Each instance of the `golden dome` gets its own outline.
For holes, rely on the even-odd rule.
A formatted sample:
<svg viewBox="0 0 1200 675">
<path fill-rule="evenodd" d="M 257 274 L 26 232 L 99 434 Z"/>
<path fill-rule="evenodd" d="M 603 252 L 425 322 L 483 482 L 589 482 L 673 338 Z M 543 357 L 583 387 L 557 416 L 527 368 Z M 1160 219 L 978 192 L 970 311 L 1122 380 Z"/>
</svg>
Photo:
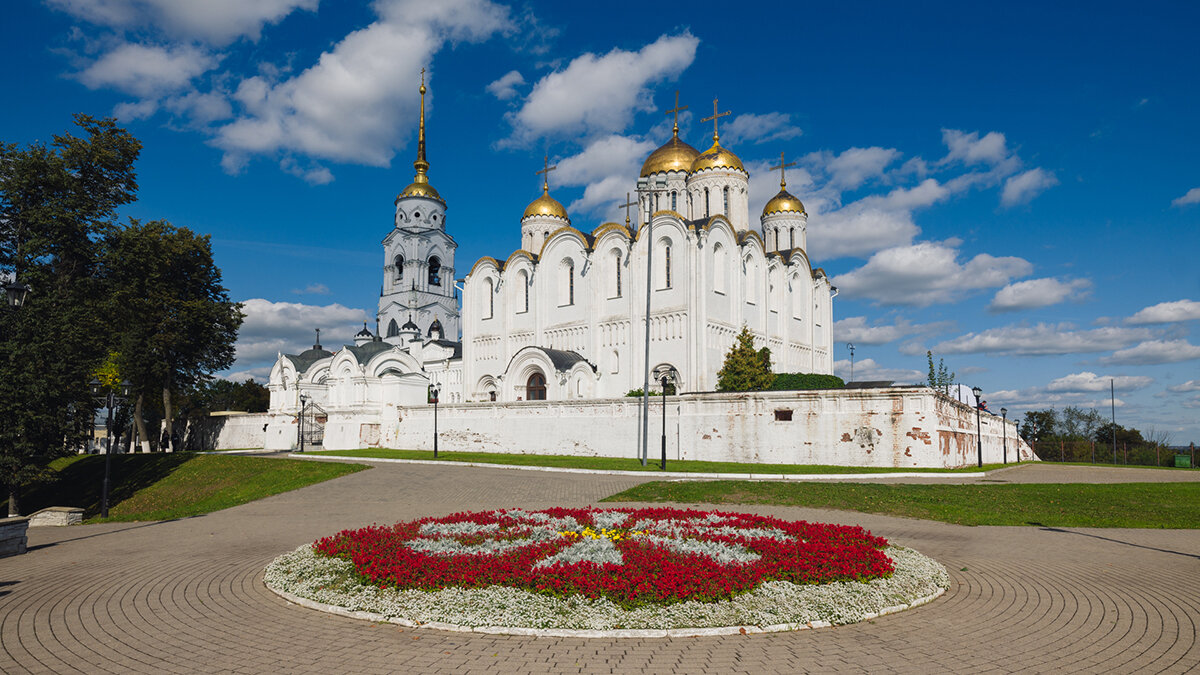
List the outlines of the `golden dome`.
<svg viewBox="0 0 1200 675">
<path fill-rule="evenodd" d="M 718 141 L 714 139 L 713 146 L 702 154 L 698 155 L 692 163 L 690 169 L 691 173 L 709 169 L 716 169 L 720 168 L 737 170 L 746 173 L 744 166 L 738 157 L 728 150 L 719 145 Z"/>
<path fill-rule="evenodd" d="M 676 131 L 672 138 L 665 144 L 654 151 L 645 161 L 641 170 L 640 176 L 645 177 L 655 173 L 674 171 L 688 172 L 693 162 L 700 154 L 696 149 L 679 139 Z"/>
<path fill-rule="evenodd" d="M 537 216 L 548 216 L 560 218 L 570 223 L 570 220 L 566 210 L 562 204 L 548 194 L 548 189 L 545 185 L 543 194 L 533 201 L 529 205 L 525 210 L 522 219 Z"/>
<path fill-rule="evenodd" d="M 781 189 L 779 193 L 766 203 L 761 216 L 764 217 L 773 214 L 786 212 L 805 213 L 804 206 L 800 200 L 786 191 L 785 189 Z"/>
<path fill-rule="evenodd" d="M 410 184 L 401 191 L 397 197 L 399 199 L 410 197 L 423 197 L 433 199 L 445 204 L 444 200 L 436 190 L 427 180 L 422 181 L 418 180 Z M 417 178 L 425 178 L 423 174 Z"/>
</svg>

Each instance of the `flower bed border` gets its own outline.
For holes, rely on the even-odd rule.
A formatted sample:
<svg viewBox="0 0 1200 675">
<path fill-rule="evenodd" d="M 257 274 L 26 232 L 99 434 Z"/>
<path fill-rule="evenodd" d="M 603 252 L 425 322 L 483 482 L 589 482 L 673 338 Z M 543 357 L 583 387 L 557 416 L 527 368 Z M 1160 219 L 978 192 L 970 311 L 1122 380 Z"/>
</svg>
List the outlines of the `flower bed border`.
<svg viewBox="0 0 1200 675">
<path fill-rule="evenodd" d="M 824 619 L 802 622 L 765 625 L 746 624 L 711 627 L 688 627 L 661 629 L 606 629 L 539 628 L 515 626 L 474 626 L 433 621 L 425 622 L 363 610 L 355 610 L 306 598 L 272 586 L 269 572 L 264 579 L 264 585 L 271 591 L 290 603 L 336 615 L 379 623 L 388 623 L 407 627 L 480 634 L 580 638 L 656 638 L 717 636 L 735 634 L 756 634 L 830 627 L 835 623 Z M 948 587 L 948 577 L 943 566 L 908 548 L 914 554 L 932 562 L 941 568 L 943 577 L 935 592 L 915 598 L 906 603 L 887 606 L 864 614 L 852 621 L 841 622 L 836 625 L 860 622 L 911 609 L 930 602 L 941 596 Z M 305 545 L 276 559 L 268 567 L 268 572 L 278 560 L 309 547 Z M 874 580 L 870 582 L 837 582 L 867 585 L 885 580 Z M 822 588 L 830 585 L 825 584 L 802 588 Z M 898 563 L 896 572 L 901 574 L 901 567 Z"/>
</svg>

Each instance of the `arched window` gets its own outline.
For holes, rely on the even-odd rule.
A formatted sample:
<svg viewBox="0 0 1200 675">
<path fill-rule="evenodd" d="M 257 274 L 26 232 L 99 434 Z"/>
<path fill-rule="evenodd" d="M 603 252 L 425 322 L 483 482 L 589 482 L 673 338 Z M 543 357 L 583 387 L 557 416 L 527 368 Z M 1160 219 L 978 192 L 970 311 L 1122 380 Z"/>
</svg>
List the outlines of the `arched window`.
<svg viewBox="0 0 1200 675">
<path fill-rule="evenodd" d="M 546 381 L 543 374 L 539 372 L 534 372 L 528 379 L 526 385 L 526 399 L 531 401 L 540 400 L 546 400 L 547 394 Z"/>
<path fill-rule="evenodd" d="M 395 337 L 399 335 L 399 327 L 394 318 L 389 323 L 387 330 L 387 337 Z"/>
<path fill-rule="evenodd" d="M 672 262 L 671 255 L 672 247 L 668 244 L 664 246 L 664 288 L 670 288 L 672 284 Z"/>
<path fill-rule="evenodd" d="M 718 242 L 713 248 L 713 267 L 712 271 L 713 287 L 714 291 L 724 293 L 726 289 L 726 271 L 727 265 L 725 248 Z"/>
<path fill-rule="evenodd" d="M 707 186 L 704 190 L 704 203 L 705 217 L 709 217 L 710 213 L 709 188 L 708 190 Z"/>
<path fill-rule="evenodd" d="M 397 255 L 394 260 L 394 265 L 396 270 L 395 274 L 395 278 L 398 282 L 403 279 L 404 269 L 404 259 L 402 255 Z"/>
<path fill-rule="evenodd" d="M 441 279 L 440 275 L 441 271 L 441 264 L 439 259 L 435 256 L 430 258 L 428 265 L 428 284 L 431 286 L 441 286 Z"/>
<path fill-rule="evenodd" d="M 614 249 L 611 257 L 614 273 L 614 283 L 615 289 L 614 297 L 622 297 L 622 274 L 621 267 L 622 265 L 621 254 L 619 250 Z"/>
<path fill-rule="evenodd" d="M 672 190 L 671 195 L 671 210 L 677 210 L 677 192 Z"/>
<path fill-rule="evenodd" d="M 789 228 L 790 240 L 790 244 L 789 248 L 794 250 L 795 246 L 795 228 Z"/>
<path fill-rule="evenodd" d="M 529 275 L 523 270 L 518 273 L 518 281 L 523 297 L 522 312 L 529 312 Z"/>
<path fill-rule="evenodd" d="M 574 269 L 573 265 L 569 265 L 567 269 L 568 283 L 568 304 L 573 305 L 574 303 L 574 292 L 575 288 Z"/>
<path fill-rule="evenodd" d="M 725 187 L 723 190 L 723 202 L 724 208 L 723 213 L 728 216 L 730 212 L 729 205 L 729 188 Z"/>
<path fill-rule="evenodd" d="M 491 319 L 494 315 L 494 296 L 495 296 L 493 279 L 485 279 L 484 289 L 487 296 L 484 308 L 486 310 L 483 317 L 485 319 Z"/>
<path fill-rule="evenodd" d="M 758 278 L 757 267 L 754 262 L 747 260 L 745 266 L 746 277 L 745 284 L 745 299 L 748 304 L 756 304 L 758 293 Z"/>
<path fill-rule="evenodd" d="M 573 263 L 570 259 L 566 259 L 560 264 L 559 271 L 559 306 L 574 305 L 574 268 Z"/>
</svg>

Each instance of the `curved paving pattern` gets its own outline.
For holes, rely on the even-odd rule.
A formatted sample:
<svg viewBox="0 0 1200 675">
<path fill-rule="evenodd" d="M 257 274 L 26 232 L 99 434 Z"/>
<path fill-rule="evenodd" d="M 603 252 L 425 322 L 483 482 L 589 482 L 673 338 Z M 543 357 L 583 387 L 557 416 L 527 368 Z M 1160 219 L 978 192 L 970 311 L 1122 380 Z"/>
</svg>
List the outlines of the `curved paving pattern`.
<svg viewBox="0 0 1200 675">
<path fill-rule="evenodd" d="M 438 467 L 382 466 L 320 485 L 205 516 L 169 522 L 34 529 L 27 555 L 0 561 L 0 671 L 7 673 L 260 672 L 656 672 L 1097 672 L 1182 673 L 1200 668 L 1197 623 L 1200 619 L 1200 531 L 1177 531 L 962 527 L 929 522 L 804 509 L 762 508 L 753 510 L 785 517 L 861 524 L 883 536 L 938 558 L 952 571 L 953 589 L 929 606 L 851 626 L 794 633 L 706 638 L 597 640 L 492 636 L 409 629 L 330 616 L 286 603 L 262 586 L 262 567 L 278 553 L 342 528 L 473 509 L 591 503 L 640 479 Z"/>
</svg>

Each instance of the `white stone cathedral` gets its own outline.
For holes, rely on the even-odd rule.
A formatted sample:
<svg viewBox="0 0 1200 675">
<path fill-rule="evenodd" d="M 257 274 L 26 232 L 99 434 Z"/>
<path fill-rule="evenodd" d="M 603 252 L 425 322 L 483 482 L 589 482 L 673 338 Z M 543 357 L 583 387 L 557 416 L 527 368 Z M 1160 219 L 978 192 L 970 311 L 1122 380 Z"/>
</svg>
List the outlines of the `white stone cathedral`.
<svg viewBox="0 0 1200 675">
<path fill-rule="evenodd" d="M 520 247 L 505 257 L 481 257 L 464 277 L 461 316 L 454 284 L 455 242 L 446 229 L 446 203 L 429 182 L 425 148 L 423 85 L 416 176 L 397 197 L 393 228 L 384 239 L 383 279 L 375 334 L 364 328 L 350 345 L 332 354 L 319 346 L 298 355 L 280 355 L 270 377 L 271 413 L 295 413 L 302 393 L 334 418 L 388 421 L 397 407 L 426 404 L 428 384 L 437 383 L 443 403 L 611 398 L 642 387 L 647 369 L 675 368 L 679 391 L 713 391 L 726 353 L 743 325 L 754 334 L 757 346 L 769 347 L 775 372 L 832 373 L 832 299 L 836 292 L 821 268 L 813 269 L 806 250 L 807 215 L 800 201 L 787 192 L 781 160 L 780 192 L 765 205 L 757 227 L 751 224 L 748 201 L 749 175 L 737 155 L 720 145 L 715 108 L 712 146 L 702 153 L 679 138 L 677 121 L 671 139 L 646 158 L 636 183 L 638 216 L 634 224 L 604 223 L 588 234 L 574 228 L 564 206 L 550 195 L 547 165 L 542 193 L 526 209 L 520 221 Z M 650 303 L 649 362 L 644 358 L 648 276 Z"/>
</svg>

